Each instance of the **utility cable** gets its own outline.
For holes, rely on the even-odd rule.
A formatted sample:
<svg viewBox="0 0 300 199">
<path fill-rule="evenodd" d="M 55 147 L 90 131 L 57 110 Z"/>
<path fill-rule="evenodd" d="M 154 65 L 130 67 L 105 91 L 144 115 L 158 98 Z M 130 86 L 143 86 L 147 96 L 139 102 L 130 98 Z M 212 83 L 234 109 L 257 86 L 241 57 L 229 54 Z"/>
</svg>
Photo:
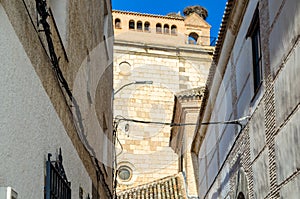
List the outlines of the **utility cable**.
<svg viewBox="0 0 300 199">
<path fill-rule="evenodd" d="M 177 123 L 163 122 L 153 121 L 141 120 L 126 118 L 122 116 L 117 116 L 116 115 L 115 120 L 120 122 L 123 121 L 138 123 L 147 124 L 148 124 L 167 125 L 171 127 L 189 126 L 194 125 L 194 126 L 199 124 L 197 123 Z M 226 121 L 220 121 L 204 122 L 200 123 L 200 125 L 204 125 L 221 124 L 236 124 L 240 126 L 241 127 L 243 127 L 243 125 L 241 122 L 249 118 L 249 116 L 246 116 L 238 119 Z"/>
<path fill-rule="evenodd" d="M 84 129 L 82 117 L 79 107 L 79 106 L 71 91 L 67 82 L 63 75 L 61 70 L 59 66 L 59 60 L 56 55 L 51 35 L 50 26 L 48 22 L 47 23 L 47 18 L 50 16 L 47 10 L 47 4 L 45 0 L 36 0 L 36 5 L 37 11 L 41 18 L 37 23 L 42 24 L 45 34 L 48 46 L 49 53 L 50 55 L 50 59 L 53 66 L 53 70 L 55 71 L 56 76 L 58 80 L 61 84 L 67 94 L 75 109 L 75 113 L 78 121 L 80 134 L 84 134 Z M 104 175 L 99 165 L 97 158 L 95 157 L 95 153 L 93 149 L 88 145 L 86 139 L 84 143 L 85 148 L 89 151 L 90 156 L 94 159 L 95 163 L 94 163 L 97 169 L 97 173 L 99 172 L 101 177 L 97 176 L 97 180 L 101 180 L 104 184 L 109 197 L 112 197 L 113 195 L 110 190 L 108 184 L 106 183 Z M 24 4 L 29 15 L 29 12 L 26 5 L 24 1 L 23 2 Z M 34 22 L 33 21 L 31 17 L 30 16 L 32 24 Z M 76 127 L 77 126 L 75 121 L 74 123 Z M 42 40 L 39 37 L 40 41 Z M 72 110 L 71 113 L 73 114 Z M 82 138 L 81 139 L 83 142 Z"/>
</svg>

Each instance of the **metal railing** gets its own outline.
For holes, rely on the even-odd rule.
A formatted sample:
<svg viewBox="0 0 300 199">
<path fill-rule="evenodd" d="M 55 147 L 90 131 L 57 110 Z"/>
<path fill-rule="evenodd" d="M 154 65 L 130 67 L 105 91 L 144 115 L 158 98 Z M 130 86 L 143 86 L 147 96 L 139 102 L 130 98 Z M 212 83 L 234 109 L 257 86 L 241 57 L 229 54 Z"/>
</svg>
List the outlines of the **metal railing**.
<svg viewBox="0 0 300 199">
<path fill-rule="evenodd" d="M 48 159 L 46 163 L 46 178 L 45 195 L 45 199 L 71 199 L 71 184 L 67 179 L 62 165 L 62 161 L 61 150 L 57 161 L 51 161 L 51 156 L 52 156 L 49 152 L 48 157 Z"/>
</svg>

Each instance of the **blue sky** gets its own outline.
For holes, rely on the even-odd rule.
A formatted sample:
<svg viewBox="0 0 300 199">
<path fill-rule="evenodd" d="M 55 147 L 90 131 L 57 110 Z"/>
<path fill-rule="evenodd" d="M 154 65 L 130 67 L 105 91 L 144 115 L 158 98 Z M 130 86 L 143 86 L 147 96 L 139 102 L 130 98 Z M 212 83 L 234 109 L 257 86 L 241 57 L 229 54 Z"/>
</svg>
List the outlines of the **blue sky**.
<svg viewBox="0 0 300 199">
<path fill-rule="evenodd" d="M 116 10 L 121 10 L 146 13 L 165 15 L 171 12 L 176 12 L 180 11 L 182 14 L 184 8 L 191 5 L 199 5 L 205 7 L 208 11 L 208 16 L 207 21 L 212 25 L 211 34 L 212 37 L 217 37 L 220 25 L 224 11 L 227 0 L 159 0 L 161 1 L 155 0 L 112 0 L 112 8 Z"/>
</svg>

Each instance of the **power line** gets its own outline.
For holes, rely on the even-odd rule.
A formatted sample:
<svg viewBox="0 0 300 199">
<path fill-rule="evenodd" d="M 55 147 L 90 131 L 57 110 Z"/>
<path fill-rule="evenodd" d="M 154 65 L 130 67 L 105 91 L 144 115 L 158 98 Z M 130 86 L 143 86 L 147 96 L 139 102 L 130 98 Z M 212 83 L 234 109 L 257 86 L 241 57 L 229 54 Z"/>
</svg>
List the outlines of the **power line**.
<svg viewBox="0 0 300 199">
<path fill-rule="evenodd" d="M 128 118 L 126 118 L 119 115 L 115 117 L 116 122 L 118 123 L 122 121 L 138 123 L 147 124 L 166 125 L 171 126 L 169 127 L 174 127 L 179 126 L 177 127 L 183 126 L 187 126 L 206 125 L 225 124 L 236 124 L 242 127 L 244 126 L 242 122 L 250 118 L 250 116 L 247 116 L 239 118 L 234 120 L 222 121 L 203 122 L 201 123 L 180 123 L 162 122 L 154 121 L 140 120 Z"/>
</svg>

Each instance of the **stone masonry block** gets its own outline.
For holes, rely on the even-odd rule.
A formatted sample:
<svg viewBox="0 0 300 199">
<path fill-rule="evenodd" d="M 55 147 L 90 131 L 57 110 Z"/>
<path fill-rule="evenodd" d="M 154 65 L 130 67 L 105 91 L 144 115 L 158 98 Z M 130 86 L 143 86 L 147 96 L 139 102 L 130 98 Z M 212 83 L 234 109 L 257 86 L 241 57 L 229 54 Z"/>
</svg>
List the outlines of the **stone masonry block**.
<svg viewBox="0 0 300 199">
<path fill-rule="evenodd" d="M 276 161 L 278 177 L 278 183 L 282 182 L 290 176 L 293 172 L 297 171 L 297 169 L 300 169 L 300 152 L 299 154 L 300 148 L 300 122 L 299 124 L 300 116 L 300 112 L 298 111 L 286 125 L 281 130 L 275 138 L 275 143 Z"/>
<path fill-rule="evenodd" d="M 251 160 L 253 161 L 258 154 L 263 148 L 266 142 L 265 129 L 265 122 L 260 118 L 264 118 L 264 106 L 262 105 L 258 107 L 251 120 L 249 124 L 250 144 L 250 148 Z"/>
<path fill-rule="evenodd" d="M 300 175 L 299 175 L 296 177 L 290 182 L 282 187 L 280 191 L 280 199 L 287 199 L 285 198 L 294 199 L 298 199 L 300 195 L 300 188 L 299 190 L 300 184 Z"/>
<path fill-rule="evenodd" d="M 266 148 L 258 158 L 253 164 L 253 178 L 254 194 L 254 198 L 260 199 L 265 197 L 268 193 L 270 189 L 269 169 L 268 152 Z"/>
</svg>

